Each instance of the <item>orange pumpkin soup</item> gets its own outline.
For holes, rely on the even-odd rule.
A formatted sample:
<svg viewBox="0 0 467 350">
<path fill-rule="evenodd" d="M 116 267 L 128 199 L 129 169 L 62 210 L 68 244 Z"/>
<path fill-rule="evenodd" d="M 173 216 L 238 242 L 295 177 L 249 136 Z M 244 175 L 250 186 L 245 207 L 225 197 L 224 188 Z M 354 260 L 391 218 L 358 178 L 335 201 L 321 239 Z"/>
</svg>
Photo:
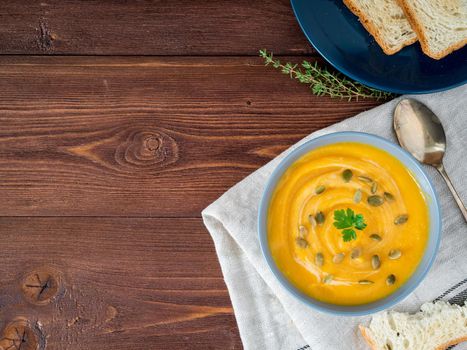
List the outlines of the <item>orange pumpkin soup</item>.
<svg viewBox="0 0 467 350">
<path fill-rule="evenodd" d="M 291 283 L 306 294 L 320 301 L 341 305 L 356 305 L 368 303 L 383 298 L 396 290 L 412 275 L 421 260 L 427 243 L 429 222 L 428 209 L 423 193 L 412 175 L 401 162 L 385 151 L 360 143 L 338 143 L 318 148 L 304 155 L 289 167 L 279 181 L 272 196 L 268 211 L 267 223 L 268 241 L 272 255 L 278 267 Z"/>
</svg>

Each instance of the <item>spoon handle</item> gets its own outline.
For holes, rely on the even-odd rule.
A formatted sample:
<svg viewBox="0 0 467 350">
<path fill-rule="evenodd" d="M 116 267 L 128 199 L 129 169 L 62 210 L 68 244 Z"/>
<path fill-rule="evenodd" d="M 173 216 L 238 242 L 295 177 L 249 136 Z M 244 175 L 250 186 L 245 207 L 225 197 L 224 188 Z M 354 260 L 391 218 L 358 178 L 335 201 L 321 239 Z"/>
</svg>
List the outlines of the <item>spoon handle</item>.
<svg viewBox="0 0 467 350">
<path fill-rule="evenodd" d="M 453 185 L 444 168 L 444 164 L 440 164 L 440 165 L 436 167 L 437 169 L 444 179 L 454 198 L 457 204 L 463 215 L 466 222 L 467 222 L 467 210 L 461 199 L 458 194 Z"/>
</svg>

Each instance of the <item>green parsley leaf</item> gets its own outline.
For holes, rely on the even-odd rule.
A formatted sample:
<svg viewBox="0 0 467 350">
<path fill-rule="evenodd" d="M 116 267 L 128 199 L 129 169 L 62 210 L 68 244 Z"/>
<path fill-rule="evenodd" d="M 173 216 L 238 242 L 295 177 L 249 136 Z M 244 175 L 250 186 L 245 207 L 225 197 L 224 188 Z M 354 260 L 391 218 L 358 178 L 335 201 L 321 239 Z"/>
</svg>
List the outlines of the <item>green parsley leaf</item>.
<svg viewBox="0 0 467 350">
<path fill-rule="evenodd" d="M 334 226 L 338 229 L 343 229 L 351 227 L 353 222 L 351 217 L 348 217 L 344 209 L 340 210 L 338 210 L 334 211 L 334 221 L 335 219 Z"/>
<path fill-rule="evenodd" d="M 342 233 L 344 242 L 347 242 L 352 240 L 356 240 L 357 236 L 354 228 L 358 230 L 362 230 L 366 228 L 367 224 L 365 223 L 363 215 L 359 214 L 355 215 L 354 211 L 348 207 L 347 210 L 342 209 L 334 211 L 334 221 L 333 225 L 338 229 L 343 229 Z"/>
<path fill-rule="evenodd" d="M 362 230 L 366 228 L 367 226 L 368 225 L 364 222 L 364 218 L 362 214 L 359 214 L 355 216 L 355 218 L 354 227 L 359 230 Z"/>
<path fill-rule="evenodd" d="M 357 236 L 356 237 L 356 232 L 352 229 L 344 229 L 342 232 L 342 234 L 344 242 L 347 242 L 352 240 L 356 240 Z"/>
</svg>

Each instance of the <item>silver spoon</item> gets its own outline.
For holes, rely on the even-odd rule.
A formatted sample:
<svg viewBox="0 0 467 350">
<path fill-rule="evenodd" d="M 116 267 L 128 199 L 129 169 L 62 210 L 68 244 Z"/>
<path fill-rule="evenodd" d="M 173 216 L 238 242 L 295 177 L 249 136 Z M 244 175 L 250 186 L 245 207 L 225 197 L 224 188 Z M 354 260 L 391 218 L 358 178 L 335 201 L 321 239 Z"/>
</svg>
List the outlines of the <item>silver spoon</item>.
<svg viewBox="0 0 467 350">
<path fill-rule="evenodd" d="M 394 115 L 394 128 L 398 139 L 401 146 L 411 153 L 417 160 L 423 163 L 434 166 L 440 173 L 446 182 L 467 223 L 467 210 L 455 189 L 445 170 L 442 162 L 446 147 L 446 136 L 442 125 L 438 117 L 425 105 L 413 99 L 402 99 L 395 108 Z"/>
</svg>

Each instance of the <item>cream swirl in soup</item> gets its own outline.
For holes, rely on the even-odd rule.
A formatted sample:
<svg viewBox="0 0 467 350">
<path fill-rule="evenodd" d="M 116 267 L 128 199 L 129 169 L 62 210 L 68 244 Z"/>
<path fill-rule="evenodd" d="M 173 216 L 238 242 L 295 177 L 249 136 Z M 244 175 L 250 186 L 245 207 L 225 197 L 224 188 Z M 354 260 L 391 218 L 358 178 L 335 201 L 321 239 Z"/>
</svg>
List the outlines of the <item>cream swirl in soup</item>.
<svg viewBox="0 0 467 350">
<path fill-rule="evenodd" d="M 385 151 L 361 143 L 338 143 L 316 149 L 303 156 L 290 166 L 279 181 L 273 194 L 268 211 L 268 240 L 273 257 L 278 267 L 293 284 L 305 293 L 321 301 L 342 305 L 356 305 L 371 302 L 387 296 L 398 288 L 412 275 L 422 258 L 428 237 L 428 210 L 423 193 L 412 175 L 401 162 Z"/>
</svg>

